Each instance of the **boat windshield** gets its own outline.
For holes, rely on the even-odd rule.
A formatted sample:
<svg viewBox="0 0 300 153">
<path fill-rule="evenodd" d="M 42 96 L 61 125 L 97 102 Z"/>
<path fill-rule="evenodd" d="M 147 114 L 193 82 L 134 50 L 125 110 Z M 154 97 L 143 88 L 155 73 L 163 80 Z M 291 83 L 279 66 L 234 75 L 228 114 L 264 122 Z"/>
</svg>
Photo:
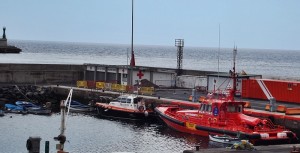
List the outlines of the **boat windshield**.
<svg viewBox="0 0 300 153">
<path fill-rule="evenodd" d="M 228 105 L 227 108 L 227 112 L 235 113 L 238 112 L 242 112 L 242 105 Z"/>
<path fill-rule="evenodd" d="M 118 100 L 118 102 L 125 103 L 126 103 L 126 98 L 124 97 L 119 97 Z"/>
<path fill-rule="evenodd" d="M 129 98 L 127 98 L 126 101 L 126 103 L 131 103 L 131 99 Z"/>
<path fill-rule="evenodd" d="M 212 110 L 212 106 L 209 104 L 201 104 L 200 111 L 203 112 L 211 112 Z"/>
</svg>

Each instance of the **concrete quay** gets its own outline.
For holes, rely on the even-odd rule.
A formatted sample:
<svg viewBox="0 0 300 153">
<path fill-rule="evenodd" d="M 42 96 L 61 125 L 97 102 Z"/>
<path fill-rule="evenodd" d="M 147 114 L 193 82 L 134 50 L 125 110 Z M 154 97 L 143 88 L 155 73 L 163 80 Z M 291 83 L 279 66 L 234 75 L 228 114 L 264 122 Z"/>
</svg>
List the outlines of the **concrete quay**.
<svg viewBox="0 0 300 153">
<path fill-rule="evenodd" d="M 299 153 L 300 151 L 299 149 L 300 145 L 298 144 L 285 144 L 283 145 L 277 145 L 259 146 L 254 146 L 255 150 L 238 150 L 226 148 L 221 148 L 203 149 L 199 149 L 198 151 L 194 150 L 186 150 L 182 152 L 185 153 L 251 153 L 249 152 L 254 153 Z M 295 150 L 294 148 L 295 146 Z"/>
<path fill-rule="evenodd" d="M 200 103 L 198 102 L 193 102 L 187 101 L 190 90 L 181 90 L 177 89 L 175 90 L 157 90 L 153 96 L 139 95 L 144 98 L 146 103 L 150 103 L 154 107 L 160 104 L 169 105 L 178 105 L 185 108 L 198 108 Z M 270 118 L 275 124 L 284 126 L 288 129 L 292 130 L 294 132 L 300 137 L 300 115 L 286 115 L 283 113 L 275 112 L 271 112 L 263 110 L 264 109 L 259 110 L 257 106 L 262 105 L 262 103 L 268 104 L 268 101 L 263 101 L 251 100 L 252 106 L 256 109 L 252 109 L 246 108 L 244 112 L 248 115 L 263 118 Z M 115 98 L 122 94 L 122 93 L 110 91 L 97 90 L 93 89 L 81 88 L 67 86 L 57 85 L 50 86 L 53 88 L 55 93 L 62 96 L 67 95 L 70 89 L 73 88 L 73 96 L 81 98 L 84 97 L 92 97 L 107 96 Z M 285 104 L 289 107 L 299 107 L 299 104 Z M 246 98 L 242 100 L 247 100 Z M 279 102 L 278 104 L 283 104 Z"/>
</svg>

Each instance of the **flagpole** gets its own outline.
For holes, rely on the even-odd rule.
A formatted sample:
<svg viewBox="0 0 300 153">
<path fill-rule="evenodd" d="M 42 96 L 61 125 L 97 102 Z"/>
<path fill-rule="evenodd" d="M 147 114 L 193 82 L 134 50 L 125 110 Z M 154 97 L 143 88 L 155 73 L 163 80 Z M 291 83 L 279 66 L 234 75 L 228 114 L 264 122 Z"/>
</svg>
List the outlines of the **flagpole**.
<svg viewBox="0 0 300 153">
<path fill-rule="evenodd" d="M 136 64 L 132 62 L 135 60 L 132 58 L 134 58 L 133 43 L 133 22 L 134 6 L 134 0 L 132 0 L 132 4 L 131 17 L 131 54 L 130 69 L 130 78 L 129 85 L 133 85 L 133 66 Z"/>
</svg>

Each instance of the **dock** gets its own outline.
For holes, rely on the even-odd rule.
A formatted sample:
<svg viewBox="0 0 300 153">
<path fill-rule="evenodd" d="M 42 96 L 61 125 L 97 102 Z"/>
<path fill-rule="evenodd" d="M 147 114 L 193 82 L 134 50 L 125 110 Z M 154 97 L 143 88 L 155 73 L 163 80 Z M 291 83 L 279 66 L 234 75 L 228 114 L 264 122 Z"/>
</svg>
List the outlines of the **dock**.
<svg viewBox="0 0 300 153">
<path fill-rule="evenodd" d="M 250 116 L 253 116 L 261 118 L 268 118 L 272 120 L 274 124 L 284 126 L 288 129 L 292 130 L 294 132 L 299 136 L 300 134 L 300 115 L 287 115 L 281 112 L 272 112 L 264 110 L 265 107 L 260 107 L 267 105 L 269 101 L 260 100 L 246 99 L 242 99 L 246 101 L 251 101 L 251 106 L 256 109 L 249 108 L 245 108 L 244 113 Z M 146 102 L 150 103 L 154 106 L 161 104 L 166 105 L 175 105 L 180 106 L 186 108 L 190 108 L 197 109 L 201 103 L 188 101 L 188 96 L 191 91 L 184 89 L 166 89 L 164 90 L 157 90 L 154 95 L 138 95 L 144 98 Z M 104 96 L 117 97 L 123 93 L 118 92 L 103 90 L 90 89 L 59 85 L 53 85 L 49 87 L 52 87 L 56 94 L 63 95 L 68 92 L 72 87 L 73 91 L 73 95 L 75 96 L 88 97 L 92 94 L 99 96 Z M 278 105 L 286 105 L 287 108 L 300 108 L 300 104 L 287 103 L 278 102 Z"/>
</svg>

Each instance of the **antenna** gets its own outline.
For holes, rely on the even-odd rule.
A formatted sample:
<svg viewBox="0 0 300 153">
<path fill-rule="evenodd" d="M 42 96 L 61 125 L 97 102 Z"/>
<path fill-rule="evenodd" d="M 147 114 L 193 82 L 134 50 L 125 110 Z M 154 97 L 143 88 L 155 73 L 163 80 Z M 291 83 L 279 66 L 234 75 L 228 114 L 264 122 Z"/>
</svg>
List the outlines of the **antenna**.
<svg viewBox="0 0 300 153">
<path fill-rule="evenodd" d="M 220 52 L 220 23 L 219 25 L 219 39 L 218 52 L 218 79 L 217 79 L 219 82 L 219 74 L 220 76 L 219 71 L 219 60 L 220 56 L 219 58 L 220 54 L 219 56 Z M 215 85 L 217 82 L 218 81 L 214 81 Z M 219 95 L 218 91 L 217 94 L 218 95 Z M 218 88 L 219 88 L 219 87 L 218 86 Z M 214 90 L 214 92 L 215 92 L 215 91 Z"/>
<path fill-rule="evenodd" d="M 236 73 L 235 64 L 237 52 L 237 46 L 234 46 L 233 53 L 233 86 L 234 94 L 236 91 Z"/>
</svg>

